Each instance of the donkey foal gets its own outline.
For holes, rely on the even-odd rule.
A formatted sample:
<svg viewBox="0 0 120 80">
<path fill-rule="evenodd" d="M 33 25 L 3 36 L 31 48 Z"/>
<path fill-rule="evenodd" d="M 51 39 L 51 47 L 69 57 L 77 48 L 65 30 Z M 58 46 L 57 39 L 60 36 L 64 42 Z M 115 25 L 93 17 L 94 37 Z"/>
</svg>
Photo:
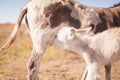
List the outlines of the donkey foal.
<svg viewBox="0 0 120 80">
<path fill-rule="evenodd" d="M 67 50 L 74 52 L 82 56 L 84 59 L 86 63 L 86 65 L 87 65 L 85 74 L 87 74 L 86 76 L 86 80 L 96 80 L 100 79 L 99 76 L 99 69 L 101 66 L 109 64 L 120 59 L 120 52 L 119 54 L 120 50 L 120 28 L 113 28 L 105 31 L 101 33 L 95 34 L 97 35 L 90 34 L 90 32 L 91 28 L 81 29 L 75 29 L 68 27 L 70 28 L 66 27 L 63 27 L 65 28 L 60 29 L 59 33 L 57 34 L 58 38 L 64 45 Z M 109 75 L 110 77 L 110 74 Z"/>
</svg>

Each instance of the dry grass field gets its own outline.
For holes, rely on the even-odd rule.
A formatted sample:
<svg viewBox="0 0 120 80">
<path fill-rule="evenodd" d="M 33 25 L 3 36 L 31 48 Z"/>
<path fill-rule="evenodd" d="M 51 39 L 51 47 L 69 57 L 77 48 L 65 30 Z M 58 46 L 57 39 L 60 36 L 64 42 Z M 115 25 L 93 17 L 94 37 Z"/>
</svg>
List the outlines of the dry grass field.
<svg viewBox="0 0 120 80">
<path fill-rule="evenodd" d="M 51 46 L 48 46 L 48 48 L 45 54 L 41 63 L 39 74 L 39 76 L 40 80 L 80 80 L 81 77 L 84 71 L 85 65 L 84 60 L 80 57 L 77 55 L 72 54 L 65 51 L 61 51 Z M 28 33 L 25 25 L 22 25 L 22 26 L 18 33 L 15 41 L 10 48 L 1 53 L 0 54 L 0 80 L 26 80 L 27 78 L 27 67 L 26 69 L 28 59 L 31 53 L 32 47 L 32 45 L 30 37 Z M 8 23 L 6 24 L 0 24 L 0 47 L 3 45 L 12 31 L 14 24 L 10 24 Z M 120 80 L 120 61 L 115 63 L 112 66 L 112 80 Z M 100 71 L 101 79 L 101 80 L 105 80 L 104 77 L 104 67 L 102 67 Z"/>
</svg>

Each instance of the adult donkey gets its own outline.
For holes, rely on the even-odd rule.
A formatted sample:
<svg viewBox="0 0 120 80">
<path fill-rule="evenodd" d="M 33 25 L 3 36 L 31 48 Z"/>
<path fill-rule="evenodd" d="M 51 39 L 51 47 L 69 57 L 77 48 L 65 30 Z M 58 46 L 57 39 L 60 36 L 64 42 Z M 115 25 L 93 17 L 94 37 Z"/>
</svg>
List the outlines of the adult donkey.
<svg viewBox="0 0 120 80">
<path fill-rule="evenodd" d="M 88 25 L 86 27 L 92 26 L 92 31 L 94 31 L 94 33 L 100 32 L 107 29 L 111 27 L 120 26 L 120 7 L 110 8 L 99 8 L 87 6 L 79 3 L 73 0 L 33 0 L 24 6 L 24 7 L 21 11 L 16 24 L 15 25 L 14 29 L 9 38 L 7 42 L 2 47 L 0 50 L 1 51 L 8 48 L 11 45 L 15 38 L 16 34 L 18 31 L 20 27 L 23 17 L 25 16 L 26 23 L 28 27 L 29 31 L 33 44 L 33 48 L 31 56 L 28 63 L 28 80 L 38 80 L 38 74 L 40 62 L 44 53 L 45 53 L 48 44 L 49 44 L 53 43 L 57 33 L 60 27 L 65 26 L 60 24 L 64 23 L 66 25 L 73 26 L 78 29 L 79 28 L 84 27 L 84 26 L 86 24 Z M 110 66 L 109 64 L 105 66 L 107 74 L 108 73 L 110 73 Z M 82 13 L 86 13 L 87 16 L 87 13 L 94 14 L 91 16 L 92 15 L 88 15 L 86 18 Z M 107 75 L 109 79 L 105 79 L 107 80 L 110 80 L 110 76 L 108 75 Z M 84 20 L 86 21 L 86 23 L 82 22 L 80 22 Z M 95 19 L 95 23 L 94 21 Z"/>
</svg>

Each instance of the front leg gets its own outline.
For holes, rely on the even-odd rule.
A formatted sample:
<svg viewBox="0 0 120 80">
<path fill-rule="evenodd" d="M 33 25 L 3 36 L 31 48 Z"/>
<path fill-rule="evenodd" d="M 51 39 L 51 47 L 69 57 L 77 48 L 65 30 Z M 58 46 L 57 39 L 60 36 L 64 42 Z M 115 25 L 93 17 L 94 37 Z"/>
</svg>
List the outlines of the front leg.
<svg viewBox="0 0 120 80">
<path fill-rule="evenodd" d="M 88 71 L 87 75 L 86 80 L 100 80 L 99 71 L 99 66 L 94 64 L 95 63 L 88 65 L 88 69 L 87 67 Z"/>
<path fill-rule="evenodd" d="M 109 65 L 105 65 L 105 70 L 106 80 L 111 80 L 111 64 L 107 64 Z"/>
<path fill-rule="evenodd" d="M 81 80 L 86 80 L 87 73 L 88 73 L 87 65 L 86 63 L 86 67 L 83 75 L 82 76 Z"/>
</svg>

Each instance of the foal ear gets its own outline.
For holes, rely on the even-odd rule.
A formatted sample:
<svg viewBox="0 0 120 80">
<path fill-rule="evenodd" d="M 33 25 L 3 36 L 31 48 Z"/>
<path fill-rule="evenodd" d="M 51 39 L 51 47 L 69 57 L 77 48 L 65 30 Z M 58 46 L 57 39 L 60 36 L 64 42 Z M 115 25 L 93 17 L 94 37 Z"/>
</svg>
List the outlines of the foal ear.
<svg viewBox="0 0 120 80">
<path fill-rule="evenodd" d="M 75 34 L 75 29 L 71 29 L 69 34 L 68 35 L 68 40 L 74 39 L 76 35 Z"/>
<path fill-rule="evenodd" d="M 81 33 L 85 34 L 90 33 L 92 29 L 92 27 L 88 27 L 88 28 L 77 29 L 76 32 L 78 33 L 80 33 L 83 34 Z"/>
</svg>

